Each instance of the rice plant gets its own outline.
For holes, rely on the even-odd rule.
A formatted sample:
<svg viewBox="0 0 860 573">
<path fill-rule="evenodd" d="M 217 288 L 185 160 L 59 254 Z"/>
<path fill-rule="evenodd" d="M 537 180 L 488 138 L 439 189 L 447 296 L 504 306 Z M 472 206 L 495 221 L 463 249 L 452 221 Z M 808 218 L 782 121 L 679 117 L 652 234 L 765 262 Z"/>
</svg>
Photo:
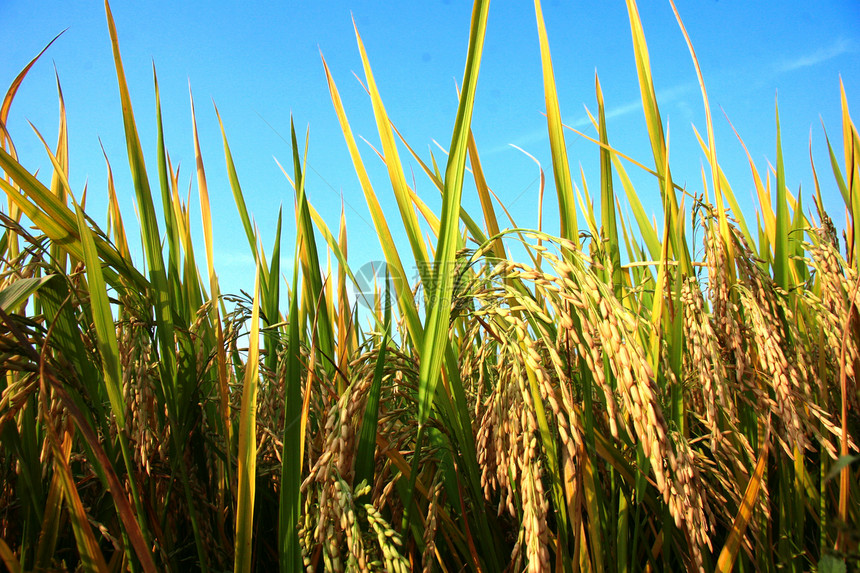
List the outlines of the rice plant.
<svg viewBox="0 0 860 573">
<path fill-rule="evenodd" d="M 668 144 L 651 76 L 648 51 L 635 0 L 626 1 L 652 158 L 631 159 L 608 137 L 601 85 L 596 80 L 593 152 L 600 160 L 600 195 L 578 194 L 572 183 L 549 41 L 539 0 L 535 4 L 560 233 L 519 226 L 487 185 L 471 125 L 490 2 L 475 0 L 458 110 L 444 167 L 412 150 L 388 116 L 358 29 L 355 35 L 397 213 L 382 208 L 330 69 L 322 60 L 333 104 L 385 258 L 387 275 L 371 294 L 371 310 L 364 315 L 347 293 L 354 283 L 343 217 L 334 230 L 318 214 L 305 179 L 307 148 L 291 125 L 292 166 L 284 170 L 295 191 L 295 265 L 281 270 L 281 214 L 269 257 L 248 213 L 223 124 L 223 152 L 230 185 L 256 267 L 253 294 L 222 294 L 215 265 L 207 177 L 193 124 L 206 265 L 194 255 L 190 209 L 166 147 L 155 73 L 157 142 L 140 142 L 111 9 L 106 6 L 145 265 L 134 267 L 112 176 L 106 189 L 72 190 L 63 105 L 57 145 L 43 144 L 54 169 L 49 175 L 28 172 L 6 128 L 11 102 L 38 54 L 12 83 L 0 108 L 0 186 L 8 198 L 0 244 L 0 558 L 9 571 L 547 571 L 841 571 L 860 566 L 860 467 L 858 265 L 860 254 L 860 140 L 842 89 L 842 149 L 826 140 L 832 178 L 843 196 L 847 220 L 841 240 L 816 188 L 805 200 L 786 189 L 777 112 L 775 127 L 776 165 L 762 174 L 749 159 L 760 217 L 748 225 L 718 161 L 708 96 L 692 43 L 675 11 L 698 76 L 707 122 L 699 141 L 708 170 L 699 193 L 680 188 L 671 177 Z M 434 213 L 409 185 L 399 153 L 405 148 L 440 193 L 441 213 Z M 629 171 L 644 170 L 661 190 L 662 223 L 649 221 Z M 86 193 L 107 193 L 110 207 L 106 222 L 87 213 Z M 466 179 L 473 179 L 482 212 L 469 215 L 460 204 Z M 409 284 L 404 260 L 416 261 L 421 284 Z M 403 224 L 408 247 L 391 238 L 394 224 Z M 320 263 L 330 253 L 338 263 L 335 272 Z M 289 305 L 280 307 L 283 274 Z"/>
</svg>

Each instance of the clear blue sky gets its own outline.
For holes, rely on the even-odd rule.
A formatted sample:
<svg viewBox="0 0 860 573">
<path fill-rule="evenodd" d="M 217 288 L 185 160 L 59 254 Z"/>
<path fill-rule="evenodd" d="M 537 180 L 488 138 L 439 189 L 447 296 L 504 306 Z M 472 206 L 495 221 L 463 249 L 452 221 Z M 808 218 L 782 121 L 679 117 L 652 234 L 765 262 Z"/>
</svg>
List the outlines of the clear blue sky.
<svg viewBox="0 0 860 573">
<path fill-rule="evenodd" d="M 192 179 L 194 158 L 187 83 L 192 85 L 215 219 L 216 262 L 224 292 L 252 287 L 253 265 L 228 184 L 213 99 L 222 114 L 248 205 L 270 250 L 278 205 L 285 205 L 284 251 L 289 259 L 294 232 L 291 188 L 272 158 L 287 164 L 290 113 L 301 133 L 310 126 L 308 196 L 332 227 L 337 225 L 342 195 L 346 205 L 352 267 L 380 257 L 380 249 L 329 98 L 319 52 L 324 52 L 356 134 L 379 143 L 369 100 L 352 73 L 363 77 L 351 21 L 352 13 L 364 40 L 389 115 L 426 161 L 433 139 L 447 147 L 456 111 L 455 82 L 462 80 L 471 8 L 466 1 L 244 2 L 233 0 L 187 2 L 155 0 L 147 2 L 116 2 L 112 6 L 147 164 L 155 182 L 155 120 L 151 62 L 157 66 L 169 150 L 186 189 Z M 808 152 L 810 129 L 825 201 L 836 224 L 844 227 L 844 206 L 831 178 L 820 117 L 841 154 L 839 76 L 843 78 L 854 117 L 860 119 L 860 4 L 855 0 L 676 0 L 699 57 L 715 116 L 719 157 L 752 226 L 755 222 L 752 181 L 745 156 L 720 109 L 724 110 L 739 131 L 762 172 L 775 157 L 774 100 L 778 90 L 788 185 L 793 192 L 802 187 L 808 208 L 813 185 Z M 71 184 L 78 195 L 88 180 L 90 215 L 105 223 L 106 174 L 99 137 L 111 160 L 130 238 L 134 244 L 134 194 L 128 171 L 120 107 L 102 2 L 91 0 L 0 0 L 0 86 L 4 91 L 21 68 L 59 31 L 69 28 L 30 73 L 16 98 L 8 127 L 24 164 L 48 177 L 51 164 L 26 121 L 31 121 L 53 145 L 56 139 L 58 109 L 52 60 L 59 74 L 67 107 L 71 153 Z M 534 9 L 530 1 L 495 0 L 491 7 L 473 125 L 489 184 L 513 212 L 520 226 L 537 226 L 537 171 L 533 162 L 507 144 L 517 144 L 539 158 L 548 174 L 546 229 L 557 230 Z M 641 107 L 626 8 L 621 0 L 588 2 L 546 1 L 544 7 L 564 122 L 586 127 L 584 105 L 595 112 L 594 72 L 599 74 L 607 106 L 610 143 L 647 164 L 652 163 Z M 692 190 L 700 191 L 702 158 L 690 124 L 704 132 L 704 114 L 692 62 L 667 0 L 639 2 L 661 110 L 670 127 L 672 175 Z M 597 148 L 571 133 L 567 141 L 575 181 L 581 164 L 590 186 L 598 186 Z M 399 219 L 385 172 L 369 146 L 362 148 L 374 185 L 396 231 Z M 630 168 L 647 209 L 659 213 L 656 182 Z M 400 156 L 414 168 L 418 193 L 438 209 L 437 193 L 403 149 Z M 192 219 L 201 238 L 195 181 L 192 191 Z M 478 199 L 467 190 L 464 205 L 479 216 Z"/>
</svg>

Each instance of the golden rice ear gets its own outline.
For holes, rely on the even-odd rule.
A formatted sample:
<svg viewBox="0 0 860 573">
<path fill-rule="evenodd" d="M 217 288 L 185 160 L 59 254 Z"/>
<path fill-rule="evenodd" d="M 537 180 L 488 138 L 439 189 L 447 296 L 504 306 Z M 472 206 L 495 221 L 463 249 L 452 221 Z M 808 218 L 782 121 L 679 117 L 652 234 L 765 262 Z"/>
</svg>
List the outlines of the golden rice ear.
<svg viewBox="0 0 860 573">
<path fill-rule="evenodd" d="M 539 166 L 538 230 L 522 228 L 491 188 L 471 125 L 489 10 L 487 0 L 475 0 L 462 92 L 444 167 L 410 147 L 387 114 L 361 36 L 355 35 L 380 144 L 370 150 L 383 162 L 397 205 L 393 220 L 369 176 L 326 60 L 321 61 L 332 103 L 390 275 L 377 277 L 364 306 L 357 305 L 343 208 L 336 231 L 314 207 L 307 181 L 308 155 L 291 123 L 291 167 L 283 172 L 295 191 L 295 238 L 286 275 L 287 308 L 281 313 L 281 212 L 269 256 L 249 213 L 220 115 L 224 159 L 239 218 L 234 229 L 219 230 L 214 220 L 216 177 L 206 170 L 193 102 L 190 135 L 196 172 L 186 193 L 166 147 L 158 81 L 153 68 L 160 209 L 152 192 L 110 7 L 105 5 L 141 238 L 134 246 L 122 217 L 120 180 L 107 156 L 107 233 L 68 178 L 72 159 L 62 92 L 56 146 L 35 130 L 53 170 L 40 179 L 20 162 L 6 129 L 10 103 L 33 60 L 15 80 L 0 106 L 0 188 L 9 201 L 0 248 L 0 557 L 7 569 L 160 570 L 415 570 L 550 570 L 581 571 L 825 569 L 826 562 L 847 565 L 855 548 L 857 490 L 858 333 L 860 141 L 841 86 L 843 158 L 824 133 L 835 185 L 843 195 L 847 214 L 844 250 L 826 213 L 818 172 L 812 164 L 818 221 L 803 211 L 810 199 L 791 195 L 777 116 L 775 168 L 760 174 L 739 135 L 751 169 L 747 183 L 759 203 L 758 228 L 747 228 L 718 156 L 707 91 L 692 40 L 671 3 L 693 62 L 704 104 L 706 131 L 696 134 L 704 159 L 700 189 L 675 184 L 642 23 L 634 0 L 626 2 L 653 169 L 609 142 L 609 99 L 595 76 L 594 137 L 581 133 L 600 165 L 600 203 L 581 166 L 581 189 L 571 182 L 557 87 L 541 3 L 534 3 L 553 175 L 558 195 L 560 238 L 544 232 L 544 170 Z M 233 231 L 247 238 L 255 272 L 254 295 L 225 295 L 216 268 L 218 235 Z M 441 213 L 408 182 L 401 142 L 442 197 Z M 474 219 L 462 197 L 469 164 L 482 211 Z M 660 208 L 651 215 L 641 187 L 631 168 L 660 189 Z M 192 188 L 198 190 L 202 236 L 194 236 Z M 395 222 L 406 232 L 403 245 L 396 244 Z M 500 228 L 499 207 L 511 224 Z"/>
</svg>

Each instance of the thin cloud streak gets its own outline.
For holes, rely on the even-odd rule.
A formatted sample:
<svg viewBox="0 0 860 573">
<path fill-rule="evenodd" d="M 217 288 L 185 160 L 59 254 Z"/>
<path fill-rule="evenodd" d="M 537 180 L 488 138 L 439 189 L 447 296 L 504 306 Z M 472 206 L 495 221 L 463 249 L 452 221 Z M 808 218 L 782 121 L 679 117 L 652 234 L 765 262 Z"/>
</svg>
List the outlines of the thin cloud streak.
<svg viewBox="0 0 860 573">
<path fill-rule="evenodd" d="M 677 100 L 691 91 L 697 85 L 689 82 L 685 82 L 668 88 L 657 91 L 656 96 L 658 105 L 662 104 L 665 105 Z M 608 120 L 624 116 L 642 110 L 642 104 L 641 99 L 637 99 L 626 104 L 609 108 L 605 113 L 606 120 Z M 591 121 L 587 114 L 570 125 L 573 127 L 579 128 L 592 125 Z"/>
<path fill-rule="evenodd" d="M 666 105 L 679 99 L 697 87 L 696 83 L 686 82 L 661 90 L 656 93 L 658 104 Z M 522 135 L 510 143 L 523 148 L 527 148 L 537 143 L 548 141 L 547 129 L 545 124 L 541 128 Z M 636 99 L 627 103 L 607 109 L 605 115 L 607 121 L 613 119 L 625 116 L 642 110 L 642 104 L 641 99 Z M 568 126 L 581 130 L 592 125 L 587 113 L 572 122 L 564 122 Z M 487 151 L 485 155 L 490 155 L 510 150 L 509 144 L 505 144 L 493 148 Z M 596 114 L 596 110 L 591 112 Z"/>
<path fill-rule="evenodd" d="M 779 68 L 779 72 L 786 72 L 808 67 L 812 67 L 839 56 L 845 53 L 852 52 L 854 48 L 852 41 L 844 38 L 838 38 L 835 43 L 828 47 L 821 48 L 813 52 L 783 63 Z"/>
<path fill-rule="evenodd" d="M 642 105 L 641 100 L 635 100 L 623 105 L 611 108 L 604 113 L 607 120 L 613 119 L 619 117 L 624 116 L 642 109 Z M 575 128 L 580 128 L 593 125 L 587 114 L 578 119 L 570 125 Z M 658 103 L 661 99 L 658 96 Z"/>
</svg>

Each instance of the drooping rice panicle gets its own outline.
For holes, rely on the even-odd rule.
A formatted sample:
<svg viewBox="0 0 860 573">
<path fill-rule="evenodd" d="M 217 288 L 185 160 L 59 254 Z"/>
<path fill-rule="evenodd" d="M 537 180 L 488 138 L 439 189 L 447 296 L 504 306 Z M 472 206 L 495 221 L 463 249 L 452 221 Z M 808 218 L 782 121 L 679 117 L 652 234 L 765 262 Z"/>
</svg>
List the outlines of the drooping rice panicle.
<svg viewBox="0 0 860 573">
<path fill-rule="evenodd" d="M 0 241 L 0 560 L 11 571 L 297 570 L 314 571 L 630 571 L 833 570 L 857 568 L 860 327 L 858 300 L 860 141 L 842 85 L 842 156 L 824 133 L 834 179 L 848 216 L 842 238 L 827 213 L 813 162 L 815 214 L 808 211 L 809 195 L 792 195 L 777 117 L 775 167 L 760 173 L 738 133 L 752 181 L 730 182 L 718 159 L 703 70 L 673 2 L 706 108 L 701 186 L 678 187 L 671 175 L 667 126 L 663 124 L 637 2 L 626 3 L 653 167 L 627 156 L 606 125 L 611 99 L 595 76 L 594 137 L 582 133 L 600 167 L 599 216 L 584 165 L 581 190 L 571 181 L 560 99 L 541 2 L 534 6 L 561 238 L 545 233 L 542 167 L 537 231 L 518 227 L 481 159 L 472 121 L 485 29 L 493 24 L 486 0 L 475 1 L 466 71 L 444 173 L 435 157 L 423 158 L 396 128 L 371 70 L 373 40 L 356 36 L 379 140 L 369 158 L 384 161 L 385 182 L 372 182 L 327 62 L 322 64 L 332 102 L 390 274 L 358 303 L 344 213 L 335 234 L 312 203 L 317 191 L 306 177 L 308 152 L 291 129 L 291 182 L 296 193 L 294 265 L 286 271 L 288 311 L 281 312 L 281 213 L 269 256 L 248 211 L 226 132 L 219 116 L 228 179 L 260 279 L 253 295 L 222 294 L 213 251 L 218 232 L 208 197 L 214 170 L 206 169 L 193 108 L 191 136 L 206 255 L 196 258 L 192 198 L 181 193 L 178 156 L 168 153 L 158 82 L 153 72 L 159 194 L 152 193 L 111 11 L 106 9 L 146 266 L 134 267 L 116 166 L 106 155 L 107 189 L 85 189 L 78 204 L 68 178 L 72 154 L 62 90 L 57 145 L 43 144 L 53 170 L 44 176 L 27 171 L 8 130 L 11 103 L 38 56 L 15 78 L 0 105 L 0 187 L 8 198 Z M 405 178 L 412 159 L 442 196 L 441 214 Z M 747 183 L 756 193 L 759 228 L 748 227 L 732 190 Z M 663 209 L 651 220 L 634 169 L 657 180 Z M 107 195 L 106 233 L 83 202 L 86 193 Z M 482 216 L 467 213 L 467 158 Z M 400 221 L 408 243 L 399 246 L 391 230 Z M 416 282 L 406 272 L 409 256 L 420 266 Z M 387 186 L 397 201 L 393 212 L 382 201 Z"/>
</svg>

